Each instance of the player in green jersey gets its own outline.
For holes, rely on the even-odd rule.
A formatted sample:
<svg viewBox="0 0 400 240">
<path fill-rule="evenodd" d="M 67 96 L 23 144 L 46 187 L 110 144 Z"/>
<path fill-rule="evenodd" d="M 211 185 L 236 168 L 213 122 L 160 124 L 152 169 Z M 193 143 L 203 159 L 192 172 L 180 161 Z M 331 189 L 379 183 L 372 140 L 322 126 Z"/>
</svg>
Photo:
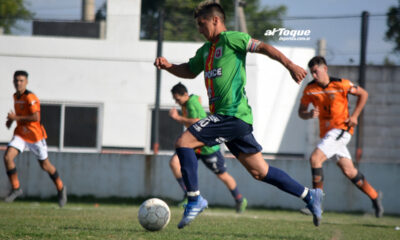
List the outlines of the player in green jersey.
<svg viewBox="0 0 400 240">
<path fill-rule="evenodd" d="M 214 173 L 224 183 L 231 193 L 236 203 L 236 212 L 241 213 L 246 209 L 247 203 L 247 199 L 242 196 L 238 189 L 235 179 L 227 172 L 226 167 L 225 160 L 220 151 L 219 145 L 209 147 L 205 146 L 200 148 L 196 148 L 195 151 L 197 159 L 201 159 L 205 166 Z M 176 103 L 180 105 L 182 110 L 182 115 L 179 115 L 178 111 L 173 107 L 170 111 L 170 117 L 182 124 L 187 128 L 194 123 L 203 118 L 208 117 L 202 106 L 200 97 L 196 95 L 189 95 L 186 87 L 182 84 L 178 82 L 171 90 L 172 96 L 176 102 Z M 180 163 L 177 154 L 174 154 L 170 161 L 170 166 L 174 176 L 185 194 L 185 199 L 185 204 L 187 200 L 186 195 L 186 188 L 182 176 Z"/>
<path fill-rule="evenodd" d="M 194 149 L 205 145 L 212 146 L 224 142 L 228 148 L 255 179 L 271 184 L 288 193 L 303 199 L 312 213 L 314 225 L 318 226 L 322 217 L 321 204 L 323 192 L 319 189 L 308 189 L 293 179 L 282 170 L 268 165 L 261 155 L 262 148 L 255 139 L 252 133 L 252 113 L 245 92 L 246 77 L 245 62 L 247 52 L 254 52 L 263 54 L 281 63 L 290 73 L 296 83 L 300 83 L 305 77 L 307 73 L 304 69 L 293 63 L 279 51 L 273 47 L 252 38 L 246 33 L 227 31 L 225 24 L 225 12 L 218 3 L 207 1 L 199 4 L 195 11 L 194 16 L 197 22 L 199 32 L 208 40 L 187 63 L 176 65 L 169 62 L 163 57 L 157 57 L 154 64 L 157 68 L 166 70 L 176 76 L 184 78 L 194 78 L 203 70 L 209 99 L 209 104 L 211 115 L 190 126 L 180 137 L 176 143 L 176 152 L 180 158 L 182 175 L 187 188 L 188 202 L 178 228 L 183 228 L 192 221 L 208 206 L 208 202 L 200 194 L 197 176 L 197 161 Z"/>
</svg>

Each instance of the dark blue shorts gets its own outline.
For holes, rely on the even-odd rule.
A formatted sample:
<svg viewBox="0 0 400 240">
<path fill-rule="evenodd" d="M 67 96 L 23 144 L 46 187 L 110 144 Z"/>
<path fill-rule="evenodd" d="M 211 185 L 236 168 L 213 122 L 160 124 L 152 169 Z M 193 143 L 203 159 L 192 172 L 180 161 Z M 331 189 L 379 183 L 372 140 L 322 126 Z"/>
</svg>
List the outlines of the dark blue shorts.
<svg viewBox="0 0 400 240">
<path fill-rule="evenodd" d="M 196 156 L 199 160 L 200 158 L 205 165 L 205 166 L 216 174 L 221 174 L 225 172 L 226 172 L 226 165 L 225 160 L 223 156 L 220 151 L 217 151 L 217 152 L 207 155 L 196 154 Z"/>
<path fill-rule="evenodd" d="M 197 122 L 189 127 L 188 129 L 196 138 L 198 140 L 209 146 L 213 146 L 224 142 L 232 154 L 238 157 L 240 153 L 256 153 L 261 151 L 262 149 L 261 145 L 256 141 L 252 133 L 253 129 L 251 125 L 235 117 L 217 114 L 213 114 Z"/>
</svg>

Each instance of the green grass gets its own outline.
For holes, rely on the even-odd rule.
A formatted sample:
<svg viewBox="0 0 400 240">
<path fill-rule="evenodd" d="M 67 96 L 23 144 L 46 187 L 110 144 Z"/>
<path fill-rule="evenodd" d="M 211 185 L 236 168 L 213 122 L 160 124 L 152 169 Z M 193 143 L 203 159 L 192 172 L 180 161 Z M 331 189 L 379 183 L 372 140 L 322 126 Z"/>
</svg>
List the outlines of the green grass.
<svg viewBox="0 0 400 240">
<path fill-rule="evenodd" d="M 123 201 L 117 199 L 105 200 L 86 199 L 80 201 L 72 198 L 69 204 L 61 210 L 54 201 L 20 200 L 10 204 L 0 202 L 0 239 L 133 239 L 137 240 L 146 239 L 186 239 L 190 240 L 197 239 L 291 239 L 295 240 L 304 239 L 349 239 L 353 240 L 360 239 L 400 239 L 400 231 L 396 231 L 395 227 L 400 225 L 400 216 L 386 216 L 381 219 L 377 219 L 370 214 L 338 213 L 329 212 L 324 214 L 322 225 L 317 228 L 313 226 L 311 217 L 302 215 L 295 211 L 259 209 L 251 209 L 240 215 L 236 214 L 232 208 L 217 208 L 211 207 L 201 214 L 193 223 L 182 230 L 178 230 L 176 226 L 181 217 L 182 209 L 171 207 L 172 217 L 168 226 L 160 232 L 148 232 L 139 225 L 137 218 L 139 200 Z M 174 205 L 169 201 L 170 206 Z"/>
</svg>

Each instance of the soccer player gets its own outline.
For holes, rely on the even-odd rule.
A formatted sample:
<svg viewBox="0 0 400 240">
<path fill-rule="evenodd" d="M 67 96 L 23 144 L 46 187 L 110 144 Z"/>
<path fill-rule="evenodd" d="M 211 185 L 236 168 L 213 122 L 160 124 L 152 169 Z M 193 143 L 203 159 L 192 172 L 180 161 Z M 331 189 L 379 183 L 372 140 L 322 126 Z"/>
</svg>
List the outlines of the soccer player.
<svg viewBox="0 0 400 240">
<path fill-rule="evenodd" d="M 355 86 L 352 82 L 347 79 L 334 78 L 329 76 L 326 60 L 320 56 L 316 56 L 309 61 L 308 66 L 314 79 L 307 86 L 304 91 L 298 111 L 300 118 L 304 119 L 319 118 L 320 134 L 321 140 L 313 152 L 310 159 L 312 174 L 312 182 L 314 188 L 323 189 L 323 180 L 324 178 L 322 166 L 327 159 L 333 158 L 337 160 L 337 164 L 341 169 L 344 175 L 348 178 L 362 191 L 371 199 L 376 217 L 382 217 L 384 210 L 381 203 L 381 196 L 368 182 L 360 171 L 355 168 L 346 145 L 349 143 L 355 127 L 358 122 L 358 117 L 367 102 L 368 92 L 359 86 Z M 357 96 L 357 102 L 353 112 L 350 116 L 348 108 L 348 93 Z M 310 102 L 314 107 L 314 109 L 308 110 Z"/>
<path fill-rule="evenodd" d="M 44 128 L 40 122 L 40 102 L 36 95 L 26 89 L 28 81 L 28 73 L 25 71 L 15 71 L 13 81 L 16 92 L 13 96 L 15 112 L 11 111 L 8 113 L 6 125 L 9 130 L 14 120 L 18 123 L 15 129 L 13 138 L 9 143 L 6 151 L 4 155 L 4 160 L 6 171 L 12 186 L 12 192 L 5 198 L 5 202 L 12 202 L 19 196 L 23 194 L 18 178 L 16 166 L 14 160 L 16 156 L 26 148 L 33 152 L 38 159 L 38 161 L 42 169 L 47 172 L 57 188 L 58 194 L 58 203 L 61 208 L 67 203 L 67 195 L 66 188 L 61 180 L 55 167 L 49 162 L 46 141 L 47 136 Z"/>
<path fill-rule="evenodd" d="M 184 78 L 194 78 L 203 71 L 209 100 L 209 107 L 211 115 L 198 121 L 189 127 L 179 138 L 176 143 L 176 152 L 180 160 L 182 174 L 187 191 L 188 201 L 182 219 L 178 224 L 178 228 L 183 228 L 192 221 L 208 206 L 208 202 L 200 194 L 197 175 L 198 162 L 193 149 L 206 145 L 211 146 L 224 142 L 228 148 L 255 179 L 271 184 L 286 192 L 304 200 L 312 213 L 314 225 L 318 226 L 322 217 L 320 205 L 323 192 L 319 189 L 309 189 L 301 185 L 282 170 L 268 165 L 261 155 L 262 148 L 255 139 L 252 133 L 252 112 L 245 93 L 246 76 L 245 67 L 246 52 L 254 52 L 263 54 L 279 62 L 287 68 L 295 82 L 300 83 L 308 72 L 293 63 L 274 47 L 252 38 L 246 33 L 231 31 L 227 31 L 225 24 L 225 14 L 223 8 L 217 3 L 207 1 L 199 4 L 195 11 L 194 16 L 197 22 L 199 32 L 208 40 L 187 63 L 177 65 L 169 63 L 165 57 L 157 57 L 154 64 L 157 68 L 166 70 L 176 76 Z"/>
<path fill-rule="evenodd" d="M 224 183 L 231 193 L 236 203 L 236 212 L 241 213 L 246 209 L 247 203 L 247 199 L 242 196 L 239 191 L 235 180 L 226 170 L 225 160 L 220 151 L 219 145 L 209 147 L 205 146 L 195 149 L 197 159 L 201 159 L 205 166 L 214 173 Z M 172 95 L 177 104 L 181 105 L 182 115 L 179 115 L 177 109 L 172 108 L 169 113 L 171 118 L 187 127 L 188 127 L 201 119 L 208 116 L 202 107 L 200 97 L 196 95 L 189 95 L 186 87 L 182 84 L 178 82 L 171 90 Z M 185 200 L 187 200 L 186 195 L 186 188 L 182 178 L 181 168 L 177 154 L 174 154 L 170 161 L 170 167 L 177 181 L 185 194 Z"/>
</svg>

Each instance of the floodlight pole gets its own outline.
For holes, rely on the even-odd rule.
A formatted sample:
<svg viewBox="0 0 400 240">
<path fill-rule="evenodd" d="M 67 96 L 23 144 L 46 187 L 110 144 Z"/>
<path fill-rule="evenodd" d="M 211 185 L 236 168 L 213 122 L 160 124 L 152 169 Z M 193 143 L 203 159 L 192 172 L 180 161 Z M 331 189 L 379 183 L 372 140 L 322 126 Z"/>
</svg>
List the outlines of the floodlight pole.
<svg viewBox="0 0 400 240">
<path fill-rule="evenodd" d="M 160 100 L 160 96 L 161 74 L 161 69 L 157 68 L 156 77 L 156 94 L 154 116 L 154 123 L 153 127 L 154 127 L 153 131 L 152 131 L 154 139 L 153 146 L 153 150 L 154 154 L 158 154 L 159 148 L 159 118 Z M 163 30 L 164 10 L 160 8 L 159 13 L 159 22 L 158 31 L 157 52 L 157 57 L 161 57 L 162 55 Z"/>
<path fill-rule="evenodd" d="M 366 61 L 367 38 L 368 31 L 368 28 L 369 12 L 365 11 L 362 12 L 361 35 L 361 45 L 360 54 L 359 77 L 359 86 L 360 86 L 365 89 L 365 83 Z M 363 148 L 364 123 L 364 116 L 363 111 L 362 111 L 359 116 L 358 121 L 358 126 L 356 129 L 356 163 L 359 163 L 361 160 Z"/>
</svg>

